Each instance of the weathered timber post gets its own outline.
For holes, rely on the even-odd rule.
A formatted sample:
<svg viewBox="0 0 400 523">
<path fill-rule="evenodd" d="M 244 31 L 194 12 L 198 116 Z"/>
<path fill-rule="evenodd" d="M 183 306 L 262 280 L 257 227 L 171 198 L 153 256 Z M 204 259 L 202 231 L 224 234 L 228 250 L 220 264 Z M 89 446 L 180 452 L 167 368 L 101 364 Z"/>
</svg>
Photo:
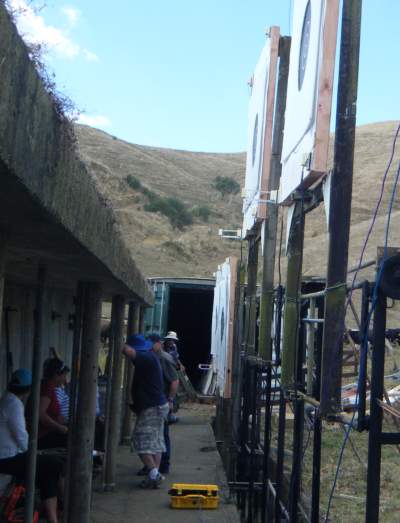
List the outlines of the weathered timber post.
<svg viewBox="0 0 400 523">
<path fill-rule="evenodd" d="M 132 412 L 129 405 L 131 398 L 131 389 L 134 371 L 134 366 L 127 360 L 125 360 L 124 381 L 124 386 L 123 419 L 121 439 L 122 444 L 129 444 L 132 431 Z M 127 331 L 127 335 L 131 335 L 139 331 L 140 311 L 140 307 L 138 303 L 130 302 L 129 305 Z"/>
<path fill-rule="evenodd" d="M 35 480 L 36 472 L 38 431 L 39 415 L 40 391 L 42 371 L 42 348 L 43 326 L 43 306 L 45 290 L 46 272 L 45 267 L 40 266 L 38 270 L 36 292 L 34 318 L 33 357 L 32 362 L 32 380 L 31 403 L 31 421 L 29 437 L 26 482 L 26 496 L 24 514 L 24 521 L 27 523 L 32 523 L 33 517 L 35 494 Z"/>
<path fill-rule="evenodd" d="M 243 327 L 244 319 L 245 280 L 245 268 L 243 263 L 238 263 L 238 269 L 236 296 L 236 305 L 234 339 L 232 361 L 232 412 L 231 416 L 232 424 L 232 438 L 234 443 L 237 443 L 239 439 L 240 421 L 241 397 L 241 381 L 242 358 L 244 335 L 244 331 Z"/>
<path fill-rule="evenodd" d="M 72 354 L 71 377 L 70 412 L 66 471 L 65 484 L 65 496 L 64 494 L 65 505 L 63 517 L 64 521 L 68 521 L 69 500 L 70 488 L 70 475 L 73 452 L 73 439 L 75 430 L 76 422 L 77 401 L 80 359 L 83 312 L 83 306 L 85 291 L 85 284 L 78 281 L 77 294 L 75 300 L 75 310 Z"/>
<path fill-rule="evenodd" d="M 259 353 L 262 358 L 270 360 L 272 356 L 272 342 L 271 338 L 274 304 L 274 298 L 273 294 L 274 284 L 276 241 L 279 209 L 277 204 L 268 205 L 268 212 L 263 231 L 264 237 L 263 273 L 262 278 L 260 313 L 259 348 Z M 279 71 L 275 114 L 270 169 L 269 185 L 268 191 L 278 190 L 282 168 L 281 163 L 281 156 L 283 139 L 284 119 L 289 68 L 289 60 L 291 37 L 281 37 L 279 44 Z"/>
<path fill-rule="evenodd" d="M 334 166 L 332 175 L 330 195 L 328 271 L 327 274 L 323 341 L 320 415 L 328 415 L 341 410 L 341 391 L 343 340 L 346 292 L 346 284 L 351 208 L 357 97 L 362 0 L 344 0 L 342 11 L 342 25 L 340 55 L 334 157 Z"/>
<path fill-rule="evenodd" d="M 247 276 L 247 284 L 246 301 L 247 305 L 246 309 L 245 342 L 245 350 L 247 355 L 255 355 L 256 351 L 256 332 L 257 310 L 256 296 L 257 292 L 257 279 L 258 259 L 259 243 L 253 235 L 248 242 L 248 253 Z"/>
<path fill-rule="evenodd" d="M 80 366 L 75 425 L 72 437 L 72 454 L 70 476 L 68 519 L 68 523 L 88 523 L 90 515 L 90 505 L 92 485 L 92 469 L 96 406 L 96 390 L 98 370 L 98 356 L 100 344 L 101 326 L 101 288 L 99 284 L 90 282 L 85 284 Z"/>
<path fill-rule="evenodd" d="M 296 367 L 298 344 L 300 313 L 300 296 L 303 252 L 304 228 L 304 211 L 302 202 L 296 202 L 290 233 L 288 245 L 288 256 L 284 316 L 283 333 L 282 368 L 281 384 L 285 388 L 292 388 L 296 381 Z"/>
<path fill-rule="evenodd" d="M 313 395 L 314 387 L 313 378 L 315 359 L 314 355 L 315 347 L 315 323 L 307 323 L 307 346 L 308 350 L 307 355 L 307 394 L 311 396 Z M 316 310 L 315 303 L 315 298 L 310 298 L 310 301 L 308 313 L 308 317 L 311 319 L 315 319 Z"/>
<path fill-rule="evenodd" d="M 104 489 L 109 491 L 115 489 L 116 461 L 116 457 L 119 437 L 121 413 L 121 391 L 122 369 L 122 353 L 125 301 L 124 297 L 118 295 L 113 297 L 112 304 L 112 322 L 113 328 L 112 337 L 113 335 L 112 373 L 109 420 L 108 427 L 107 443 L 105 455 Z"/>
<path fill-rule="evenodd" d="M 0 339 L 1 337 L 2 321 L 4 292 L 5 278 L 6 254 L 6 237 L 3 231 L 0 230 Z"/>
</svg>

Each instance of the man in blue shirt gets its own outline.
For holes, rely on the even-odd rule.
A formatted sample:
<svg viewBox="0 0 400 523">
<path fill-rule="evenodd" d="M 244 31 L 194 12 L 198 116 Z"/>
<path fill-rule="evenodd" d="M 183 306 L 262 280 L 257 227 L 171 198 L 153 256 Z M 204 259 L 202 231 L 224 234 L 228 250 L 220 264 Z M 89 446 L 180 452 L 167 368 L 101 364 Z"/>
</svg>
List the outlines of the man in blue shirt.
<svg viewBox="0 0 400 523">
<path fill-rule="evenodd" d="M 170 409 L 165 395 L 161 365 L 158 357 L 152 351 L 153 344 L 141 335 L 129 335 L 123 348 L 123 352 L 135 367 L 134 377 L 132 387 L 133 410 L 137 416 L 135 427 L 132 437 L 132 443 L 140 458 L 149 471 L 147 478 L 139 485 L 143 488 L 158 488 L 163 478 L 159 472 L 159 468 L 162 454 L 166 449 L 164 439 L 164 423 Z"/>
</svg>

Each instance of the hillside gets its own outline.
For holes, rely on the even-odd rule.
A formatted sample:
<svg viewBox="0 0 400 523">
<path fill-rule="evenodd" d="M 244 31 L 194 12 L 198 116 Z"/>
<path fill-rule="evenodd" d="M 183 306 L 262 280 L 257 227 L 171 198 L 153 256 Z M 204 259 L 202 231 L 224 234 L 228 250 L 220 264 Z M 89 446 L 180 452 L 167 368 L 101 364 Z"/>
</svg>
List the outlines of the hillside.
<svg viewBox="0 0 400 523">
<path fill-rule="evenodd" d="M 218 229 L 238 228 L 241 224 L 241 194 L 222 196 L 212 187 L 216 176 L 231 177 L 243 186 L 245 154 L 210 154 L 149 147 L 130 144 L 98 130 L 85 126 L 76 126 L 80 152 L 100 191 L 113 207 L 123 235 L 138 265 L 146 276 L 182 276 L 209 277 L 215 270 L 217 265 L 232 253 L 238 254 L 240 248 L 238 243 L 218 238 Z M 211 214 L 207 223 L 197 220 L 192 225 L 181 231 L 173 228 L 163 215 L 144 211 L 145 196 L 138 191 L 132 190 L 126 182 L 127 175 L 133 175 L 147 188 L 162 196 L 176 196 L 191 208 L 204 204 L 210 208 Z"/>
<path fill-rule="evenodd" d="M 241 223 L 241 194 L 222 198 L 212 185 L 217 176 L 229 176 L 244 185 L 245 154 L 220 154 L 198 153 L 149 147 L 130 144 L 98 130 L 85 126 L 77 126 L 78 141 L 82 158 L 86 163 L 100 191 L 114 208 L 121 231 L 139 266 L 147 276 L 187 276 L 206 277 L 212 275 L 218 264 L 231 254 L 239 254 L 239 244 L 218 238 L 218 228 L 239 228 Z M 382 175 L 387 163 L 396 126 L 394 121 L 361 126 L 357 129 L 350 254 L 350 266 L 355 264 L 370 222 L 372 210 L 378 197 Z M 163 215 L 146 212 L 143 208 L 147 200 L 140 192 L 132 190 L 125 180 L 129 174 L 140 180 L 142 185 L 162 196 L 175 196 L 185 202 L 189 208 L 199 205 L 210 206 L 211 212 L 208 224 L 198 220 L 183 231 L 175 230 Z M 325 275 L 327 240 L 324 210 L 322 205 L 307 216 L 304 264 L 304 273 L 310 275 Z M 376 246 L 383 243 L 384 215 L 395 170 L 400 155 L 398 151 L 388 182 L 377 227 L 366 252 L 365 259 L 373 259 L 376 254 Z M 392 222 L 391 245 L 400 245 L 400 201 L 397 197 Z"/>
</svg>

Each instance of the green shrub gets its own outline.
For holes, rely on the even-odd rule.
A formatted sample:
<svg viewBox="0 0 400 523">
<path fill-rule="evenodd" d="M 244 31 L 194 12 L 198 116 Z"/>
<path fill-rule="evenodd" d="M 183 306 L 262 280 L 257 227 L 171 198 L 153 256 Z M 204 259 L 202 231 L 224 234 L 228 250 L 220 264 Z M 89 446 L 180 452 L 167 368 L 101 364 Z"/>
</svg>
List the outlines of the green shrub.
<svg viewBox="0 0 400 523">
<path fill-rule="evenodd" d="M 142 189 L 142 185 L 139 179 L 132 175 L 128 175 L 126 178 L 126 180 L 128 184 L 132 189 L 137 191 Z"/>
<path fill-rule="evenodd" d="M 208 222 L 211 213 L 211 209 L 207 206 L 196 206 L 192 211 L 192 215 L 200 219 L 204 222 Z"/>
<path fill-rule="evenodd" d="M 214 187 L 220 192 L 222 197 L 228 194 L 238 194 L 240 190 L 240 186 L 238 182 L 232 178 L 226 177 L 216 176 L 214 183 Z"/>
<path fill-rule="evenodd" d="M 149 197 L 149 202 L 144 207 L 145 210 L 149 212 L 159 212 L 168 218 L 172 226 L 176 228 L 181 229 L 186 226 L 192 224 L 193 221 L 192 216 L 182 201 L 174 197 L 163 198 L 150 191 L 145 195 Z"/>
</svg>

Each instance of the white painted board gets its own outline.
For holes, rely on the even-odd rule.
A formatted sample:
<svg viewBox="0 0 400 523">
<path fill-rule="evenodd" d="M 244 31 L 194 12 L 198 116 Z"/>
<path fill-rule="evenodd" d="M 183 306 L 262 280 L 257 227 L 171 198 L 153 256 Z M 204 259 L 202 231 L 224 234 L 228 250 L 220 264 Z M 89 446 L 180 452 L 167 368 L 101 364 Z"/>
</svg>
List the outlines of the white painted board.
<svg viewBox="0 0 400 523">
<path fill-rule="evenodd" d="M 269 176 L 269 164 L 268 159 L 271 153 L 271 142 L 275 87 L 276 69 L 279 41 L 279 29 L 274 26 L 270 31 L 250 83 L 251 93 L 249 104 L 248 131 L 248 139 L 245 184 L 243 192 L 243 238 L 250 232 L 260 217 L 260 201 L 268 198 L 263 191 Z"/>
<path fill-rule="evenodd" d="M 217 376 L 216 384 L 218 389 L 222 394 L 225 388 L 225 382 L 227 362 L 228 344 L 228 338 L 229 300 L 230 278 L 231 277 L 229 260 L 219 266 L 215 276 L 216 280 L 214 295 L 212 329 L 211 352 L 214 371 Z"/>
<path fill-rule="evenodd" d="M 326 173 L 327 167 L 333 85 L 334 65 L 335 60 L 339 4 L 338 0 L 294 0 L 293 19 L 293 33 L 291 47 L 284 135 L 282 154 L 282 172 L 279 199 L 279 203 L 286 203 L 291 194 L 304 182 L 305 188 Z"/>
</svg>

